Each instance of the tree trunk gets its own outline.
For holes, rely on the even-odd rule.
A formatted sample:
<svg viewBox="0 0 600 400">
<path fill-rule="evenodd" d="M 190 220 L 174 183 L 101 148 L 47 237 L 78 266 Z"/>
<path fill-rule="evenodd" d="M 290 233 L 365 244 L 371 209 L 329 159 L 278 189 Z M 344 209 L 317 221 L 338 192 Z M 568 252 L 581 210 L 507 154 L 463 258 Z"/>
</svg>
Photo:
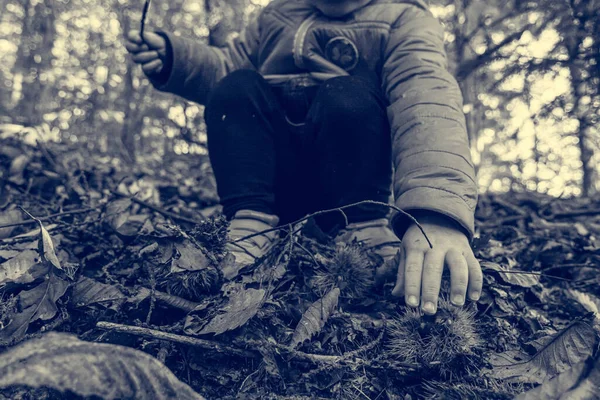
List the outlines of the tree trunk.
<svg viewBox="0 0 600 400">
<path fill-rule="evenodd" d="M 34 1 L 27 1 L 24 6 L 24 15 L 22 28 L 21 43 L 19 47 L 13 75 L 22 77 L 22 89 L 16 111 L 22 122 L 31 125 L 39 124 L 42 120 L 43 114 L 51 103 L 49 99 L 48 85 L 43 81 L 43 72 L 52 68 L 52 51 L 55 35 L 55 17 L 52 5 L 52 0 L 45 0 L 34 5 Z"/>
</svg>

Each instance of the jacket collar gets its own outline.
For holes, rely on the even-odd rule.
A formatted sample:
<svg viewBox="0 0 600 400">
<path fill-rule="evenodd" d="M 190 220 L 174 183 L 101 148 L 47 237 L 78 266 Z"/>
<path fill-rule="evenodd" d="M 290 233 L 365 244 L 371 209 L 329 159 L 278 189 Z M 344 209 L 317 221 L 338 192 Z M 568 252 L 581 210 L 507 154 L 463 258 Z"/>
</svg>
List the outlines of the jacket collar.
<svg viewBox="0 0 600 400">
<path fill-rule="evenodd" d="M 374 0 L 308 0 L 309 3 L 318 9 L 322 13 L 328 17 L 333 18 L 339 18 L 351 13 L 363 7 L 369 3 Z"/>
</svg>

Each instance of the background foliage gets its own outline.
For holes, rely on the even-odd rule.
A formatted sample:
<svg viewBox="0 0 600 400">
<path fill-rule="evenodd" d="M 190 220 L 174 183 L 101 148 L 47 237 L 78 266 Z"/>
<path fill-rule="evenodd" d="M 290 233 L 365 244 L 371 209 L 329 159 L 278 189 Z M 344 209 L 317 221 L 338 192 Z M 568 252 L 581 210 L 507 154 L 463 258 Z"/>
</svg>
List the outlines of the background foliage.
<svg viewBox="0 0 600 400">
<path fill-rule="evenodd" d="M 600 0 L 431 0 L 432 11 L 447 27 L 447 47 L 451 66 L 463 90 L 473 153 L 482 190 L 503 191 L 528 189 L 557 196 L 589 196 L 598 192 L 600 165 L 598 118 L 600 106 Z M 150 163 L 183 154 L 206 154 L 202 107 L 153 90 L 139 69 L 128 60 L 123 44 L 123 32 L 139 27 L 143 2 L 124 0 L 0 0 L 0 124 L 14 123 L 34 127 L 45 139 L 80 145 L 91 151 L 127 162 Z M 173 0 L 153 3 L 149 15 L 151 27 L 170 31 L 220 46 L 269 0 Z"/>
</svg>

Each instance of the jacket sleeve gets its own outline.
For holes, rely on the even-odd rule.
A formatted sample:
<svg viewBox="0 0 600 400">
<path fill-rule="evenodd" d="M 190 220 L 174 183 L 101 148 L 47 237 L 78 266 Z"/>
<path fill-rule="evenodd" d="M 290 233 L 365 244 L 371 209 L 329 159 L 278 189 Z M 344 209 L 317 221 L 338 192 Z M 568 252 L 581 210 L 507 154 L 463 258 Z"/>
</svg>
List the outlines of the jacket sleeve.
<svg viewBox="0 0 600 400">
<path fill-rule="evenodd" d="M 259 23 L 257 18 L 250 23 L 238 36 L 228 42 L 226 46 L 222 48 L 207 45 L 196 39 L 190 39 L 179 37 L 167 32 L 158 32 L 167 39 L 170 50 L 167 54 L 173 58 L 165 63 L 172 68 L 159 76 L 146 75 L 155 88 L 161 91 L 173 93 L 191 101 L 201 104 L 205 104 L 209 93 L 222 78 L 231 72 L 238 69 L 256 69 L 259 34 Z"/>
<path fill-rule="evenodd" d="M 442 214 L 456 221 L 472 239 L 474 232 L 474 212 L 477 201 L 477 191 L 474 168 L 471 159 L 463 107 L 463 99 L 457 82 L 447 69 L 447 60 L 444 48 L 444 32 L 442 26 L 428 11 L 413 5 L 408 7 L 394 25 L 385 48 L 382 84 L 389 101 L 388 113 L 392 129 L 393 157 L 395 170 L 394 189 L 396 207 L 408 212 L 428 211 Z M 398 213 L 392 221 L 397 234 L 402 237 L 409 225 L 407 218 Z"/>
</svg>

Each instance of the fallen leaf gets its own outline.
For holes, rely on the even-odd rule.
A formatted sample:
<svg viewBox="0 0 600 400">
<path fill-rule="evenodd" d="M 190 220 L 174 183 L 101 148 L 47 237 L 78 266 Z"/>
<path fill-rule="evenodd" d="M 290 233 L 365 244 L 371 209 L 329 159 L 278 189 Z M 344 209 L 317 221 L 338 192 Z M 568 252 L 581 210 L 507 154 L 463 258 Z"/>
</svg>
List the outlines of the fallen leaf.
<svg viewBox="0 0 600 400">
<path fill-rule="evenodd" d="M 41 239 L 38 243 L 40 255 L 44 261 L 48 262 L 54 267 L 60 270 L 62 270 L 60 263 L 56 254 L 53 242 L 51 237 L 48 231 L 44 227 L 42 223 L 39 219 L 36 219 L 39 225 L 40 229 L 40 233 Z"/>
<path fill-rule="evenodd" d="M 245 265 L 240 263 L 236 262 L 235 258 L 232 253 L 228 253 L 221 262 L 219 266 L 223 274 L 223 277 L 227 280 L 232 280 L 238 276 Z"/>
<path fill-rule="evenodd" d="M 8 260 L 17 256 L 21 253 L 21 251 L 15 250 L 0 250 L 0 258 L 6 260 Z"/>
<path fill-rule="evenodd" d="M 540 280 L 540 274 L 526 272 L 522 273 L 504 267 L 499 264 L 492 262 L 484 261 L 479 264 L 481 264 L 482 269 L 488 269 L 496 271 L 500 276 L 504 282 L 512 285 L 526 288 L 530 288 L 534 286 L 539 284 Z"/>
<path fill-rule="evenodd" d="M 303 315 L 294 332 L 290 346 L 294 348 L 298 346 L 305 341 L 310 339 L 321 331 L 332 314 L 337 309 L 340 293 L 340 289 L 336 287 L 330 291 L 323 297 L 312 304 Z"/>
<path fill-rule="evenodd" d="M 22 218 L 19 210 L 15 209 L 11 209 L 6 211 L 0 212 L 0 226 L 9 225 L 20 222 Z M 4 239 L 9 238 L 16 227 L 9 227 L 5 228 L 0 228 L 0 239 Z"/>
<path fill-rule="evenodd" d="M 250 319 L 254 317 L 262 305 L 264 301 L 266 293 L 265 289 L 246 289 L 242 288 L 232 293 L 229 297 L 227 304 L 221 308 L 216 316 L 197 333 L 199 335 L 213 334 L 218 335 L 242 326 L 247 323 Z M 186 333 L 194 333 L 186 330 Z"/>
<path fill-rule="evenodd" d="M 99 304 L 107 308 L 117 310 L 122 303 L 126 301 L 129 298 L 115 286 L 101 283 L 89 278 L 82 276 L 74 286 L 72 294 L 72 302 L 78 307 L 85 307 L 97 304 Z"/>
<path fill-rule="evenodd" d="M 490 362 L 493 366 L 492 374 L 495 379 L 510 379 L 521 382 L 532 383 L 540 383 L 566 370 L 590 356 L 593 352 L 597 341 L 597 335 L 594 329 L 588 324 L 582 321 L 577 321 L 555 335 L 547 338 L 542 338 L 537 341 L 540 345 L 537 353 L 531 357 L 524 353 L 517 351 L 508 351 L 504 353 L 495 354 L 490 357 Z"/>
<path fill-rule="evenodd" d="M 175 247 L 176 251 L 172 261 L 171 268 L 171 273 L 198 271 L 204 269 L 210 266 L 210 262 L 202 250 L 197 247 L 189 240 L 186 240 L 180 243 L 175 243 Z"/>
<path fill-rule="evenodd" d="M 31 157 L 25 154 L 21 154 L 12 160 L 10 167 L 9 174 L 9 181 L 13 182 L 18 185 L 22 185 L 26 182 L 23 175 L 25 170 L 27 166 L 31 161 Z"/>
<path fill-rule="evenodd" d="M 514 400 L 558 400 L 563 395 L 575 387 L 591 368 L 593 364 L 593 360 L 591 357 L 584 361 L 576 364 L 559 375 L 528 391 L 514 398 Z"/>
<path fill-rule="evenodd" d="M 52 319 L 58 311 L 56 303 L 65 293 L 69 286 L 67 282 L 50 273 L 46 280 L 36 287 L 30 290 L 20 292 L 17 301 L 18 309 L 10 315 L 10 321 L 6 327 L 0 331 L 0 342 L 4 343 L 21 340 L 26 333 L 31 323 L 39 320 L 46 321 Z"/>
<path fill-rule="evenodd" d="M 121 399 L 150 399 L 165 400 L 169 399 L 192 400 L 203 400 L 202 396 L 193 391 L 188 385 L 178 380 L 170 370 L 156 359 L 143 352 L 123 346 L 100 343 L 90 343 L 82 341 L 71 335 L 51 332 L 40 338 L 31 340 L 7 351 L 0 356 L 0 388 L 7 388 L 17 386 L 25 386 L 35 388 L 45 387 L 54 389 L 63 393 L 72 392 L 84 398 L 101 398 L 106 400 Z"/>
<path fill-rule="evenodd" d="M 31 283 L 47 274 L 49 270 L 48 266 L 41 263 L 37 252 L 32 250 L 26 250 L 21 252 L 15 257 L 8 260 L 0 265 L 0 287 L 1 287 L 9 283 L 26 284 Z"/>
<path fill-rule="evenodd" d="M 596 297 L 592 295 L 578 291 L 574 289 L 568 289 L 566 292 L 569 296 L 576 300 L 586 311 L 594 313 L 596 318 L 600 318 L 600 313 L 599 309 L 600 305 L 600 300 Z"/>
</svg>

